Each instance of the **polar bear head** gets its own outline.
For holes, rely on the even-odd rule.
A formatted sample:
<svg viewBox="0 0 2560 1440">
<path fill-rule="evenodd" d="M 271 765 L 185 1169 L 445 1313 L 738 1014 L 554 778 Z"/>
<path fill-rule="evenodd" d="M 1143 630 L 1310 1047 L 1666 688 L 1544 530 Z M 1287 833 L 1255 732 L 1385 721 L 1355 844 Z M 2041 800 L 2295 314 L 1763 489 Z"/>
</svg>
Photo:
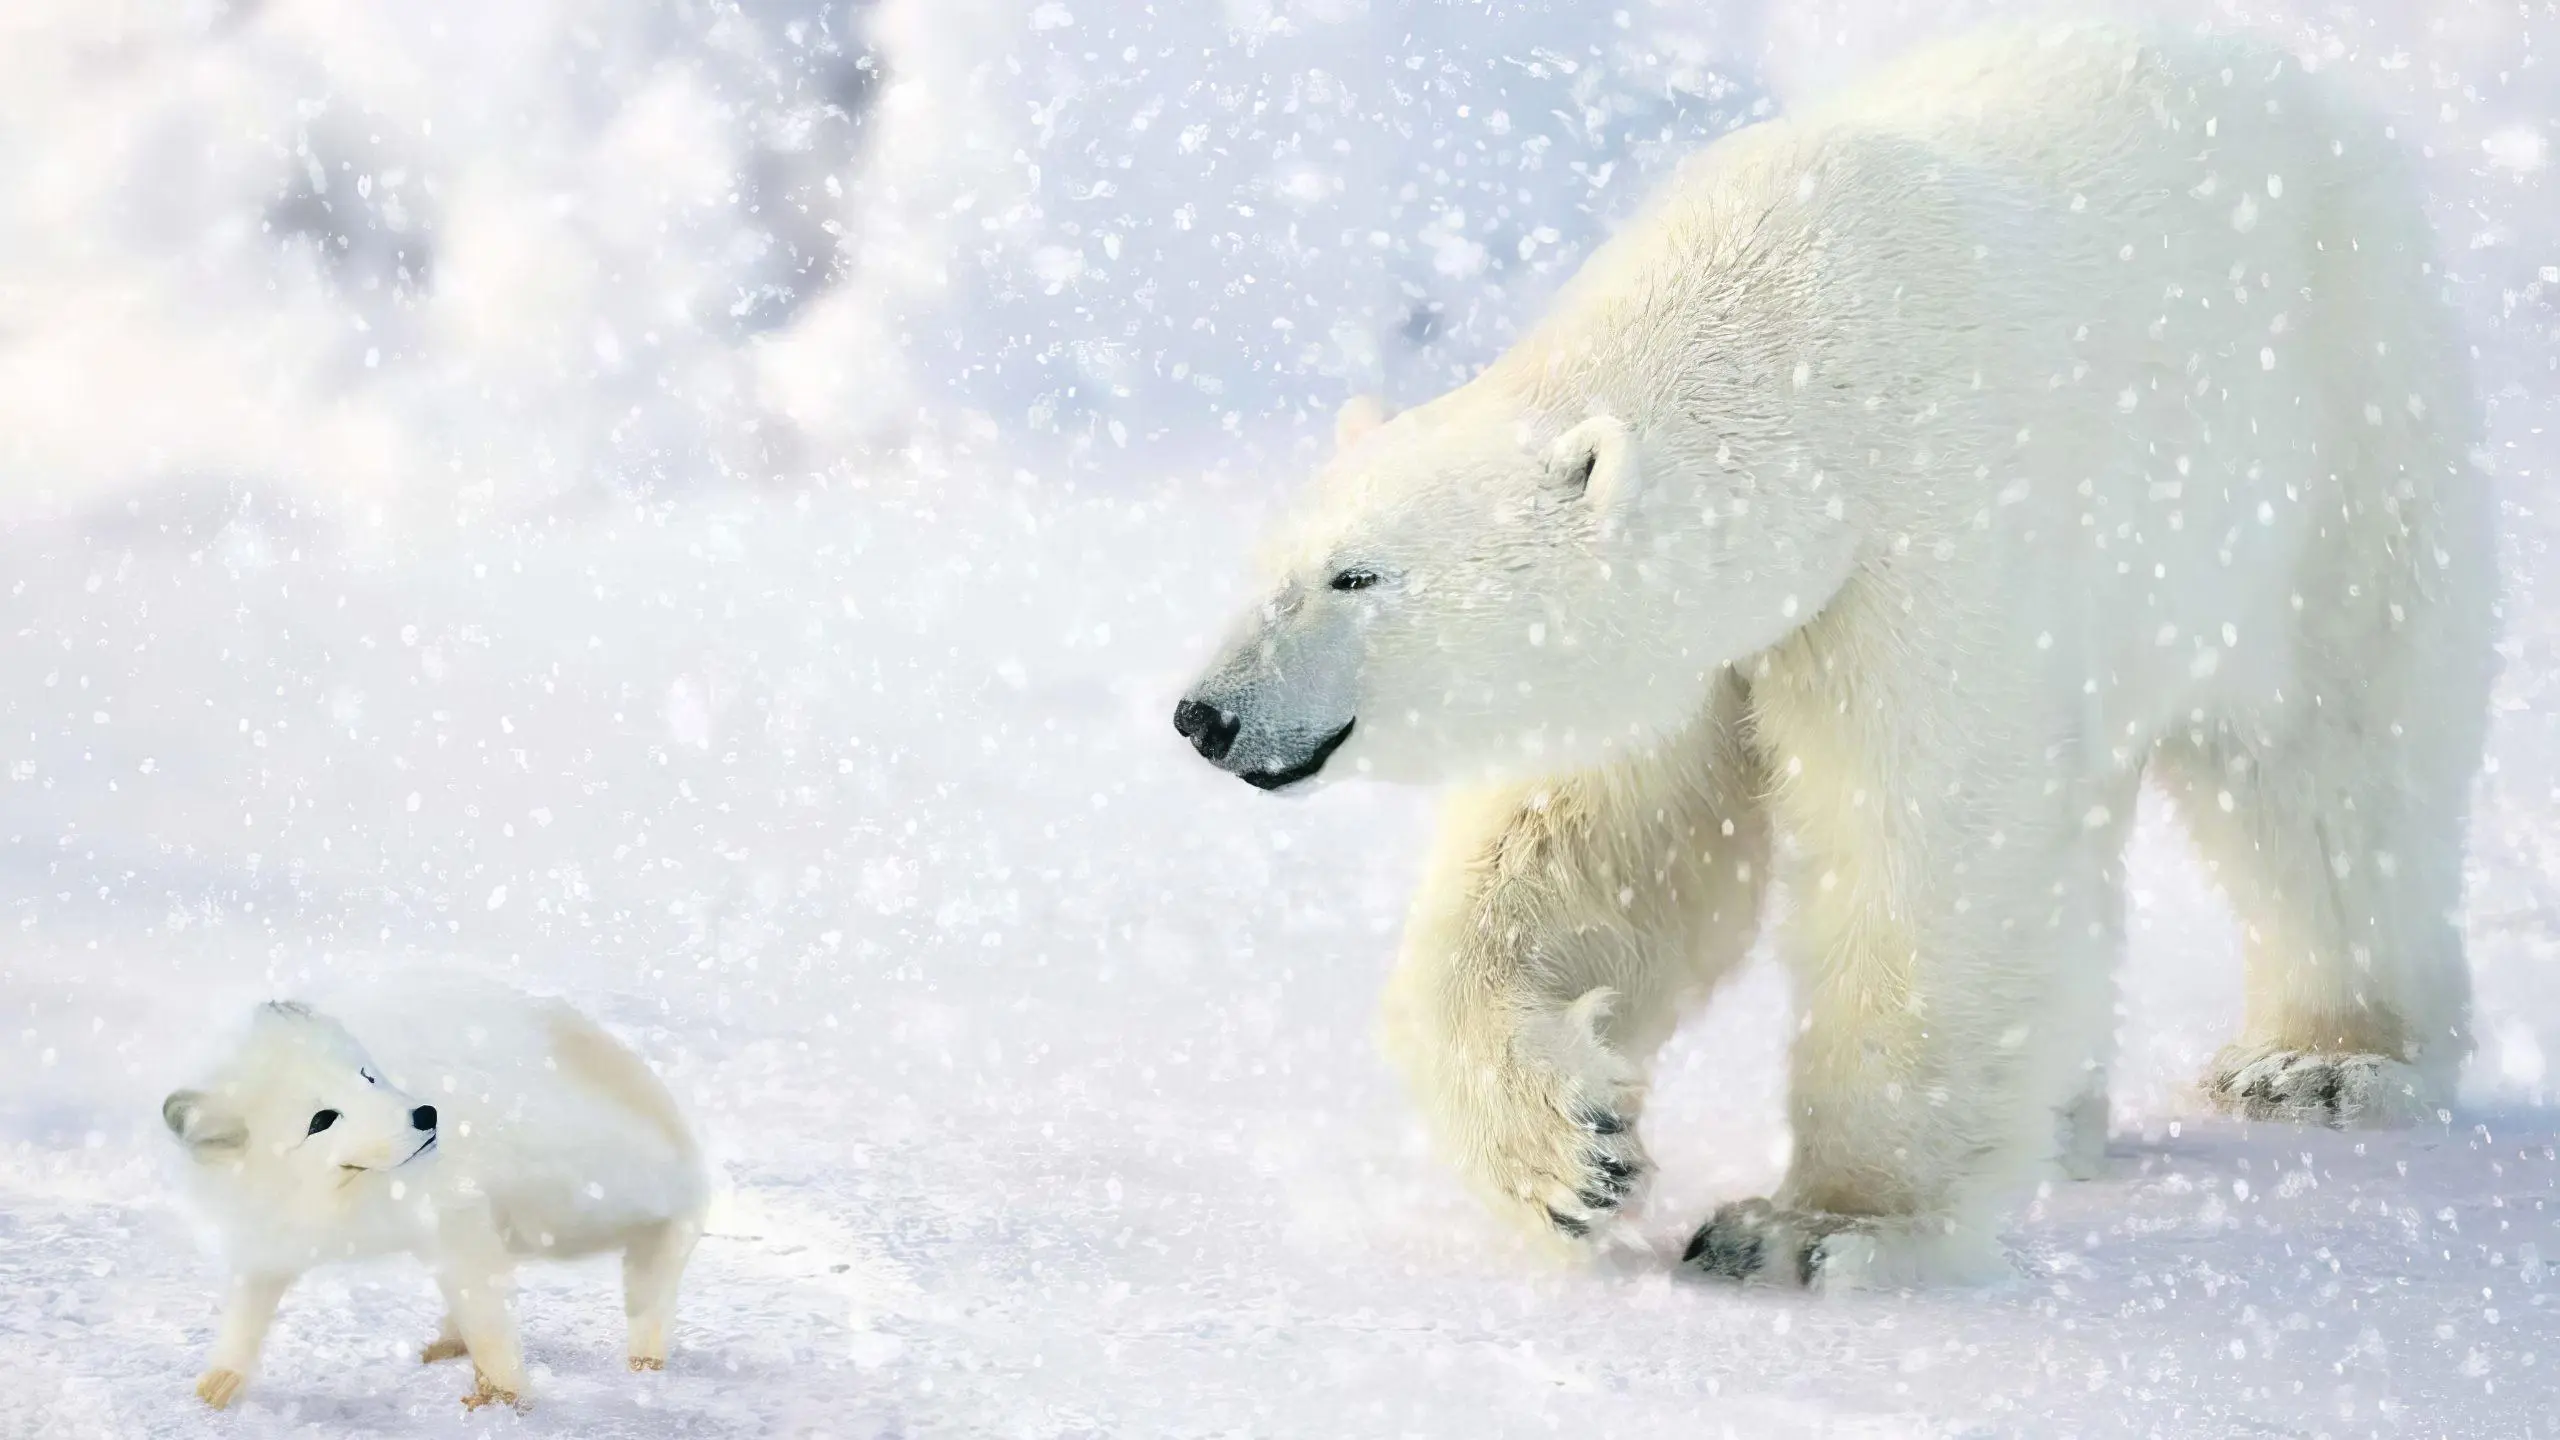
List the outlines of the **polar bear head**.
<svg viewBox="0 0 2560 1440">
<path fill-rule="evenodd" d="M 1256 602 L 1176 709 L 1175 726 L 1210 762 L 1258 787 L 1277 790 L 1345 770 L 1414 783 L 1556 772 L 1656 743 L 1703 712 L 1716 670 L 1801 623 L 1846 573 L 1845 550 L 1809 570 L 1801 535 L 1768 536 L 1766 516 L 1732 504 L 1734 479 L 1696 448 L 1590 401 L 1540 407 L 1521 402 L 1518 389 L 1480 381 L 1392 419 L 1372 402 L 1354 402 L 1337 425 L 1338 450 L 1302 507 L 1268 544 Z"/>
</svg>

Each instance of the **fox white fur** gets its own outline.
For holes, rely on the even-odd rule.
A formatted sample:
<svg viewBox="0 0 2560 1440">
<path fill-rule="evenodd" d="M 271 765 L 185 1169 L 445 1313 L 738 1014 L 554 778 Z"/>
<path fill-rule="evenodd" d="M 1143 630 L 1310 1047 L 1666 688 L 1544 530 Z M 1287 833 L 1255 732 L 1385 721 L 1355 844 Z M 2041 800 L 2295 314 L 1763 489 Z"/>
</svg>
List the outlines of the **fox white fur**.
<svg viewBox="0 0 2560 1440">
<path fill-rule="evenodd" d="M 2205 1078 L 2212 1099 L 2255 1117 L 2387 1123 L 2445 1096 L 2467 1049 L 2468 976 L 2455 924 L 2468 787 L 2481 752 L 2495 597 L 2491 496 L 2468 459 L 2474 404 L 2415 183 L 2383 125 L 2285 53 L 2242 41 L 2082 26 L 1995 29 L 1916 54 L 1828 106 L 1735 133 L 1694 159 L 1572 282 L 1546 319 L 1476 380 L 1400 416 L 1355 404 L 1310 506 L 1273 541 L 1263 597 L 1176 716 L 1205 756 L 1267 789 L 1341 772 L 1456 785 L 1388 994 L 1387 1039 L 1448 1152 L 1501 1211 L 1565 1243 L 1595 1241 L 1638 1190 L 1646 1066 L 1681 1014 L 1745 955 L 1772 878 L 1792 897 L 1779 939 L 1802 1014 L 1791 1062 L 1792 1167 L 1773 1199 L 1730 1203 L 1696 1232 L 1688 1261 L 1717 1275 L 1854 1285 L 1995 1277 L 2003 1206 L 2048 1164 L 2085 1169 L 2103 1141 L 2113 962 L 2122 944 L 2121 851 L 2145 774 L 2167 789 L 2246 927 L 2246 1025 Z"/>
<path fill-rule="evenodd" d="M 184 1147 L 186 1190 L 216 1232 L 231 1273 L 230 1294 L 197 1393 L 215 1407 L 227 1406 L 254 1377 L 264 1337 L 284 1292 L 303 1271 L 331 1261 L 398 1252 L 416 1253 L 432 1267 L 446 1306 L 442 1330 L 421 1359 L 470 1357 L 476 1378 L 465 1404 L 518 1403 L 527 1388 L 510 1281 L 517 1260 L 622 1251 L 631 1368 L 663 1368 L 679 1278 L 699 1233 L 709 1185 L 699 1145 L 672 1097 L 642 1060 L 568 1005 L 477 980 L 412 975 L 335 998 L 326 1013 L 292 1001 L 259 1006 L 235 1048 L 201 1082 L 167 1097 L 163 1119 Z"/>
</svg>

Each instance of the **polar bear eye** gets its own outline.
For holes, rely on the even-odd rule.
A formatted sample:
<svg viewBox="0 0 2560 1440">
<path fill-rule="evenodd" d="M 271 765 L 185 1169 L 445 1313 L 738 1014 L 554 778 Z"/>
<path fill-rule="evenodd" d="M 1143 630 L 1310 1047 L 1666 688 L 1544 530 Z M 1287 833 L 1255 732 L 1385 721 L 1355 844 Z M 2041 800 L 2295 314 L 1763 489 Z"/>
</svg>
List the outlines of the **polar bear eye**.
<svg viewBox="0 0 2560 1440">
<path fill-rule="evenodd" d="M 339 1112 L 333 1109 L 323 1109 L 312 1114 L 306 1134 L 317 1134 L 330 1128 L 339 1117 Z"/>
<path fill-rule="evenodd" d="M 1336 591 L 1348 592 L 1368 589 L 1378 584 L 1381 578 L 1376 572 L 1362 569 L 1347 569 L 1334 575 L 1330 582 L 1330 588 Z"/>
</svg>

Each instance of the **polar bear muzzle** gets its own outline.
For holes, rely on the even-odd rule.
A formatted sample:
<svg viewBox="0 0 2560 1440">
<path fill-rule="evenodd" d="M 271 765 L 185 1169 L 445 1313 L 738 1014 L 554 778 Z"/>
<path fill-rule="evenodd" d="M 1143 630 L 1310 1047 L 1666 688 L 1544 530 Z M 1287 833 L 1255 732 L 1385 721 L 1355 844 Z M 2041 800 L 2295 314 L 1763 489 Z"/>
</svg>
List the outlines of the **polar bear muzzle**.
<svg viewBox="0 0 2560 1440">
<path fill-rule="evenodd" d="M 1245 727 L 1244 716 L 1220 706 L 1187 697 L 1174 707 L 1174 728 L 1205 759 L 1261 790 L 1279 790 L 1316 776 L 1353 733 L 1357 718 L 1347 720 L 1309 746 L 1292 748 L 1285 743 L 1265 742 L 1252 747 L 1251 753 L 1236 761 L 1236 741 Z"/>
<path fill-rule="evenodd" d="M 1350 736 L 1357 719 L 1343 723 L 1341 727 L 1318 744 L 1305 758 L 1278 769 L 1256 769 L 1237 772 L 1247 783 L 1264 790 L 1277 790 L 1315 776 L 1332 756 Z"/>
<path fill-rule="evenodd" d="M 1240 718 L 1214 706 L 1186 698 L 1176 705 L 1173 722 L 1177 733 L 1190 741 L 1201 756 L 1214 764 L 1223 761 L 1232 748 L 1234 740 L 1241 726 Z"/>
<path fill-rule="evenodd" d="M 1362 703 L 1363 643 L 1360 631 L 1368 594 L 1341 594 L 1315 584 L 1292 580 L 1247 616 L 1173 710 L 1173 727 L 1206 761 L 1262 790 L 1280 790 L 1313 779 L 1351 738 Z"/>
</svg>

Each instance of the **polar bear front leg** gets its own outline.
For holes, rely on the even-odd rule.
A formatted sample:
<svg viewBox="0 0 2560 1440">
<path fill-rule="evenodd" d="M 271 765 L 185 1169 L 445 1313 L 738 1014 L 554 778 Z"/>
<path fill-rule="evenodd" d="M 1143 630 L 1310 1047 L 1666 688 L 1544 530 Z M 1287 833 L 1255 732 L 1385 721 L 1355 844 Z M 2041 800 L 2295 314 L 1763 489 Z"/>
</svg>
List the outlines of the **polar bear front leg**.
<svg viewBox="0 0 2560 1440">
<path fill-rule="evenodd" d="M 1695 1232 L 1682 1258 L 1688 1269 L 1711 1277 L 1831 1289 L 1981 1283 L 2007 1274 L 1996 1228 L 2004 1200 L 2057 1154 L 2057 1119 L 2068 1081 L 2035 1040 L 2058 1025 L 2036 972 L 2051 958 L 1979 933 L 1929 942 L 1943 926 L 1908 923 L 1919 897 L 1906 894 L 1868 906 L 1838 894 L 1849 883 L 1825 856 L 1785 864 L 1782 878 L 1799 903 L 1780 945 L 1795 975 L 1802 1014 L 1790 1064 L 1791 1164 L 1775 1195 L 1724 1204 Z"/>
<path fill-rule="evenodd" d="M 1687 997 L 1701 992 L 1737 963 L 1752 940 L 1767 867 L 1765 822 L 1751 798 L 1749 765 L 1732 736 L 1739 697 L 1728 686 L 1716 714 L 1654 756 L 1539 784 L 1468 792 L 1452 798 L 1386 999 L 1383 1041 L 1410 1085 L 1440 1146 L 1498 1213 L 1568 1249 L 1593 1238 L 1636 1199 L 1648 1163 L 1636 1132 L 1649 1064 Z"/>
<path fill-rule="evenodd" d="M 1770 803 L 1787 845 L 1779 878 L 1793 901 L 1779 947 L 1794 976 L 1801 1023 L 1790 1056 L 1791 1170 L 1773 1197 L 1728 1203 L 1698 1229 L 1683 1258 L 1690 1269 L 1717 1277 L 1831 1288 L 1986 1282 L 2009 1273 L 1996 1230 L 2007 1202 L 2062 1160 L 2059 1116 L 2088 1094 L 2103 1059 L 2108 987 L 2120 919 L 2119 851 L 2135 793 L 2130 775 L 2055 784 L 2028 707 L 1967 726 L 1936 723 L 1925 694 L 1888 706 L 1827 691 L 1832 672 L 1808 666 L 1812 684 L 1755 683 L 1765 764 L 1782 778 Z"/>
<path fill-rule="evenodd" d="M 1643 1069 L 1602 1037 L 1616 994 L 1594 987 L 1572 1003 L 1557 1007 L 1515 992 L 1437 984 L 1430 973 L 1455 956 L 1408 959 L 1389 995 L 1388 1043 L 1442 1148 L 1491 1204 L 1531 1231 L 1568 1243 L 1588 1239 L 1633 1198 L 1649 1166 L 1634 1128 L 1643 1104 Z"/>
<path fill-rule="evenodd" d="M 1803 1008 L 1790 1066 L 1791 1161 L 1787 1178 L 1772 1196 L 1725 1203 L 1694 1233 L 1681 1258 L 1689 1270 L 1709 1277 L 1831 1290 L 1988 1282 L 2008 1272 L 1996 1231 L 2002 1200 L 2055 1151 L 2055 1096 L 2038 1097 L 2028 1039 L 2040 1023 L 2037 1008 L 1998 972 L 2035 961 L 2029 954 L 1926 953 L 1910 928 L 1887 918 L 1908 899 L 1858 915 L 1825 903 L 1820 867 L 1806 875 L 1789 863 L 1781 876 L 1801 907 L 1782 940 Z"/>
</svg>

